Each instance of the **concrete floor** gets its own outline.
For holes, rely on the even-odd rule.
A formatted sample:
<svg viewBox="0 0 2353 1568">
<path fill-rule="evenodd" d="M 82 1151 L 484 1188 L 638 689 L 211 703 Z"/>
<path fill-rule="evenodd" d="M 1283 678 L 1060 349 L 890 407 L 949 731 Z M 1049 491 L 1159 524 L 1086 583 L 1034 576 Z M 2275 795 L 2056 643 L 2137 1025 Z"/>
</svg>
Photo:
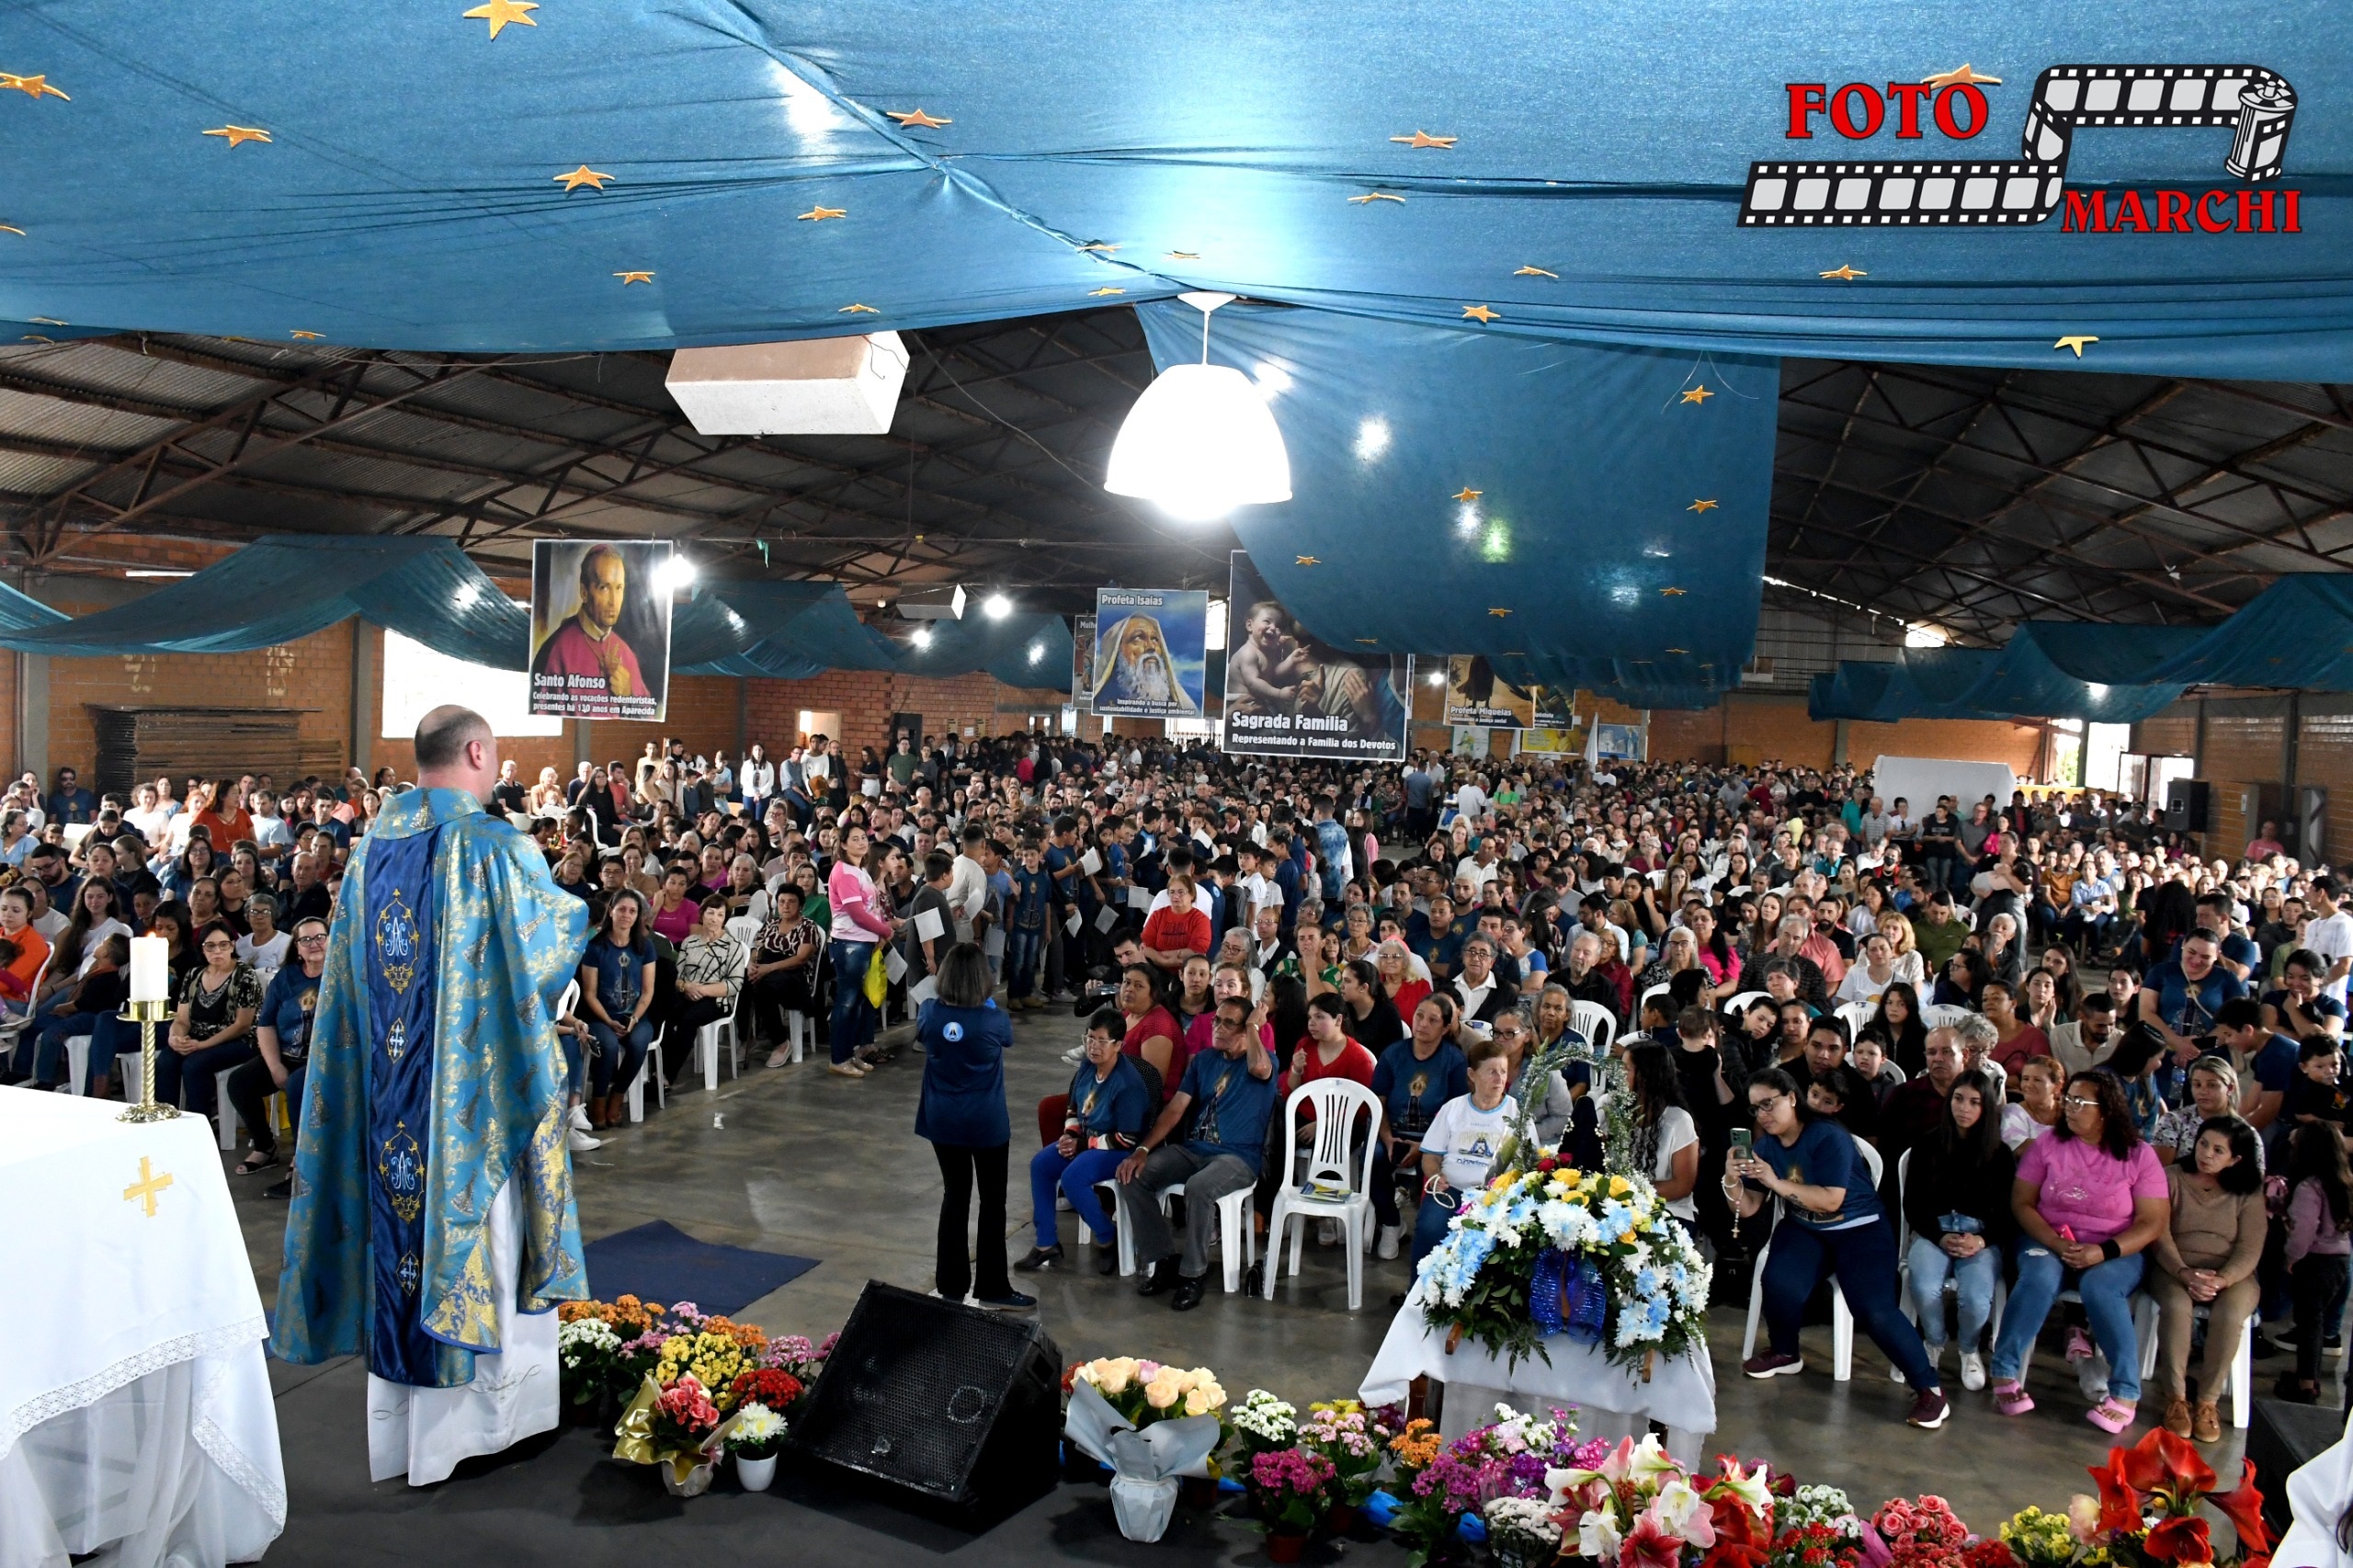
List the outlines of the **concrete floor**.
<svg viewBox="0 0 2353 1568">
<path fill-rule="evenodd" d="M 862 1083 L 825 1074 L 818 1059 L 771 1073 L 753 1063 L 712 1095 L 693 1084 L 663 1111 L 574 1161 L 583 1234 L 590 1239 L 660 1218 L 707 1240 L 819 1257 L 821 1266 L 735 1315 L 774 1332 L 821 1335 L 840 1326 L 868 1279 L 929 1290 L 939 1182 L 928 1151 L 911 1131 L 923 1060 L 910 1049 Z M 1841 1384 L 1828 1377 L 1828 1329 L 1807 1331 L 1808 1374 L 1756 1383 L 1736 1375 L 1742 1315 L 1719 1308 L 1711 1332 L 1720 1380 L 1720 1426 L 1713 1447 L 1847 1488 L 1858 1503 L 1932 1491 L 1946 1495 L 1972 1526 L 1988 1528 L 2029 1503 L 2062 1507 L 2115 1439 L 2087 1425 L 2070 1369 L 2052 1353 L 2037 1357 L 2032 1386 L 2040 1408 L 2019 1421 L 1998 1417 L 1984 1394 L 1965 1395 L 1948 1359 L 1955 1415 L 1940 1432 L 1920 1433 L 1901 1424 L 1910 1398 L 1867 1340 L 1859 1343 L 1853 1381 Z M 1059 1221 L 1075 1270 L 1020 1278 L 1066 1359 L 1120 1353 L 1215 1369 L 1233 1395 L 1263 1385 L 1295 1402 L 1352 1395 L 1391 1320 L 1390 1297 L 1406 1285 L 1406 1264 L 1368 1259 L 1365 1309 L 1347 1312 L 1344 1265 L 1336 1250 L 1310 1246 L 1304 1281 L 1285 1280 L 1276 1302 L 1212 1291 L 1190 1314 L 1134 1295 L 1131 1282 L 1094 1274 L 1091 1253 L 1070 1247 L 1074 1218 Z M 1069 1082 L 1058 1053 L 1079 1040 L 1077 1021 L 1059 1011 L 1022 1016 L 1007 1073 L 1016 1145 L 1006 1247 L 1017 1257 L 1029 1245 L 1025 1153 L 1028 1108 Z M 257 1197 L 265 1178 L 231 1178 L 264 1299 L 274 1296 L 285 1209 Z M 2208 1458 L 2226 1474 L 2235 1472 L 2241 1436 L 2229 1426 Z M 282 1397 L 320 1370 L 273 1365 Z M 289 1449 L 289 1470 L 349 1460 Z M 2285 1363 L 2256 1363 L 2258 1395 Z M 351 1419 L 358 1429 L 361 1380 L 351 1375 Z M 378 1530 L 399 1531 L 397 1512 L 374 1522 Z"/>
</svg>

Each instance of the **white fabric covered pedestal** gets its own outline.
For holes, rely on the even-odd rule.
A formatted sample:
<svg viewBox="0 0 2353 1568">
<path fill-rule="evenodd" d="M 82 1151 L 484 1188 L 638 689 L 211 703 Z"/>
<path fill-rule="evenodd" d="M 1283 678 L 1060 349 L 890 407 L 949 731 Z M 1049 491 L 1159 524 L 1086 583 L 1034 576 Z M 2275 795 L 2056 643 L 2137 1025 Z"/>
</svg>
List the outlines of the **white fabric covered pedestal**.
<svg viewBox="0 0 2353 1568">
<path fill-rule="evenodd" d="M 283 1529 L 287 1493 L 264 1350 L 265 1319 L 208 1120 L 196 1116 L 139 1125 L 119 1121 L 115 1103 L 8 1088 L 0 1096 L 0 1251 L 16 1293 L 14 1348 L 0 1354 L 0 1568 L 56 1568 L 89 1553 L 105 1568 L 199 1568 L 257 1559 Z"/>
<path fill-rule="evenodd" d="M 488 1231 L 501 1354 L 476 1358 L 472 1382 L 451 1389 L 414 1388 L 369 1375 L 368 1381 L 368 1434 L 371 1480 L 380 1482 L 405 1474 L 413 1486 L 430 1485 L 447 1478 L 463 1459 L 503 1451 L 526 1438 L 558 1426 L 561 1418 L 556 1312 L 525 1314 L 515 1310 L 521 1253 L 521 1200 L 511 1178 L 501 1188 L 490 1210 Z"/>
<path fill-rule="evenodd" d="M 1492 1419 L 1493 1405 L 1500 1401 L 1525 1414 L 1537 1414 L 1554 1404 L 1577 1406 L 1579 1431 L 1585 1437 L 1639 1436 L 1654 1419 L 1666 1426 L 1668 1451 L 1688 1467 L 1701 1463 L 1703 1446 L 1716 1426 L 1715 1382 L 1711 1364 L 1703 1355 L 1657 1363 L 1649 1381 L 1608 1361 L 1600 1349 L 1576 1344 L 1563 1335 L 1542 1341 L 1550 1360 L 1529 1357 L 1512 1368 L 1483 1346 L 1466 1341 L 1449 1354 L 1443 1333 L 1427 1324 L 1418 1283 L 1394 1318 L 1358 1393 L 1368 1406 L 1404 1403 L 1414 1379 L 1424 1375 L 1447 1385 L 1440 1430 L 1449 1439 Z"/>
</svg>

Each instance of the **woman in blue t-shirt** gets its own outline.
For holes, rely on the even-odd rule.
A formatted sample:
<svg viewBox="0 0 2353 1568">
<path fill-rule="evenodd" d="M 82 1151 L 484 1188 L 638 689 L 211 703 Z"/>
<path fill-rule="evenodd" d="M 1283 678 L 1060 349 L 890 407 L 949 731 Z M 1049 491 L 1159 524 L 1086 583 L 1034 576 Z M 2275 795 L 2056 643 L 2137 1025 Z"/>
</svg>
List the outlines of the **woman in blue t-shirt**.
<svg viewBox="0 0 2353 1568">
<path fill-rule="evenodd" d="M 1788 1073 L 1774 1067 L 1750 1076 L 1745 1087 L 1756 1136 L 1746 1157 L 1736 1144 L 1727 1156 L 1723 1187 L 1729 1203 L 1742 1218 L 1756 1213 L 1769 1194 L 1783 1204 L 1765 1260 L 1762 1296 L 1769 1336 L 1768 1348 L 1742 1363 L 1744 1373 L 1757 1380 L 1803 1370 L 1798 1335 L 1806 1303 L 1825 1274 L 1833 1276 L 1856 1322 L 1904 1375 L 1916 1395 L 1907 1421 L 1930 1430 L 1942 1425 L 1949 1409 L 1918 1332 L 1899 1310 L 1895 1235 L 1853 1136 L 1833 1119 L 1815 1119 Z"/>
<path fill-rule="evenodd" d="M 1058 1238 L 1056 1195 L 1067 1196 L 1080 1223 L 1088 1228 L 1098 1249 L 1098 1272 L 1110 1273 L 1117 1264 L 1114 1230 L 1095 1189 L 1097 1183 L 1111 1180 L 1119 1164 L 1133 1150 L 1157 1109 L 1141 1059 L 1122 1055 L 1120 1043 L 1126 1027 L 1123 1014 L 1107 1007 L 1091 1018 L 1085 1042 L 1085 1056 L 1071 1082 L 1063 1124 L 1056 1141 L 1041 1148 L 1029 1163 L 1036 1245 L 1013 1267 L 1025 1272 L 1061 1267 L 1064 1256 Z"/>
<path fill-rule="evenodd" d="M 1009 1123 L 1005 1096 L 1003 1052 L 1014 1043 L 1009 1019 L 993 1002 L 986 960 L 978 944 L 963 941 L 948 948 L 937 972 L 937 995 L 922 1005 L 916 1018 L 916 1041 L 926 1062 L 915 1131 L 933 1145 L 944 1185 L 936 1257 L 936 1292 L 952 1301 L 971 1298 L 979 1305 L 1005 1311 L 1029 1310 L 1037 1303 L 1010 1286 L 1004 1247 Z M 976 1188 L 979 1205 L 977 1261 L 967 1234 L 968 1217 Z"/>
<path fill-rule="evenodd" d="M 651 1047 L 654 1027 L 647 1016 L 654 999 L 654 949 L 643 921 L 643 903 L 635 891 L 625 889 L 611 896 L 603 927 L 587 942 L 579 970 L 580 1010 L 595 1046 L 590 1073 L 589 1119 L 596 1129 L 617 1124 L 626 1116 L 625 1097 Z"/>
</svg>

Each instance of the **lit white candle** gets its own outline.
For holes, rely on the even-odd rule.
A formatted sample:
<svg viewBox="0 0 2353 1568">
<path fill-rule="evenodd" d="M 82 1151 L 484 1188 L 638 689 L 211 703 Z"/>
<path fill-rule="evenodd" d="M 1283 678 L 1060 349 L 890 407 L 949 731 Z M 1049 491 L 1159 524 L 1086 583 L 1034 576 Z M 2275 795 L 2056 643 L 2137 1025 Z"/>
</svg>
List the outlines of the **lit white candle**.
<svg viewBox="0 0 2353 1568">
<path fill-rule="evenodd" d="M 137 937 L 131 940 L 131 957 L 130 981 L 130 999 L 134 1002 L 165 1001 L 169 999 L 168 945 L 162 937 Z"/>
</svg>

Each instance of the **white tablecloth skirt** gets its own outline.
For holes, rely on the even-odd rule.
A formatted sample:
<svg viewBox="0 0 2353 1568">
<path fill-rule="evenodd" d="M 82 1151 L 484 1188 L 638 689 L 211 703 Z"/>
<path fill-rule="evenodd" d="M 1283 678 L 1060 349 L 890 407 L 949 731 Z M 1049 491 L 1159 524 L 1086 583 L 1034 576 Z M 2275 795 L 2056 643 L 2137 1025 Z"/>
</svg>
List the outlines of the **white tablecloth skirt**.
<svg viewBox="0 0 2353 1568">
<path fill-rule="evenodd" d="M 1586 1437 L 1635 1436 L 1654 1420 L 1668 1427 L 1667 1448 L 1687 1467 L 1701 1462 L 1704 1444 L 1716 1426 L 1715 1381 L 1711 1365 L 1704 1354 L 1655 1364 L 1649 1381 L 1608 1360 L 1600 1349 L 1575 1344 L 1563 1334 L 1541 1342 L 1550 1359 L 1525 1358 L 1515 1367 L 1469 1339 L 1449 1354 L 1443 1331 L 1433 1331 L 1423 1315 L 1418 1284 L 1394 1319 L 1358 1392 L 1369 1405 L 1403 1403 L 1414 1379 L 1424 1375 L 1447 1385 L 1440 1431 L 1449 1438 L 1492 1419 L 1492 1406 L 1500 1400 L 1527 1414 L 1561 1404 L 1577 1406 L 1579 1430 Z"/>
<path fill-rule="evenodd" d="M 254 1334 L 232 1347 L 176 1361 L 31 1426 L 0 1460 L 0 1568 L 65 1568 L 71 1558 L 91 1553 L 99 1568 L 143 1568 L 247 1562 L 258 1559 L 284 1528 L 286 1494 L 272 1396 L 256 1323 Z"/>
<path fill-rule="evenodd" d="M 451 1389 L 415 1388 L 388 1381 L 370 1373 L 368 1381 L 368 1435 L 371 1480 L 380 1482 L 405 1474 L 413 1486 L 442 1482 L 466 1458 L 500 1452 L 529 1437 L 553 1428 L 561 1422 L 556 1312 L 526 1314 L 514 1310 L 521 1265 L 521 1197 L 510 1178 L 492 1203 L 488 1230 L 502 1354 L 476 1358 L 472 1382 Z"/>
</svg>

